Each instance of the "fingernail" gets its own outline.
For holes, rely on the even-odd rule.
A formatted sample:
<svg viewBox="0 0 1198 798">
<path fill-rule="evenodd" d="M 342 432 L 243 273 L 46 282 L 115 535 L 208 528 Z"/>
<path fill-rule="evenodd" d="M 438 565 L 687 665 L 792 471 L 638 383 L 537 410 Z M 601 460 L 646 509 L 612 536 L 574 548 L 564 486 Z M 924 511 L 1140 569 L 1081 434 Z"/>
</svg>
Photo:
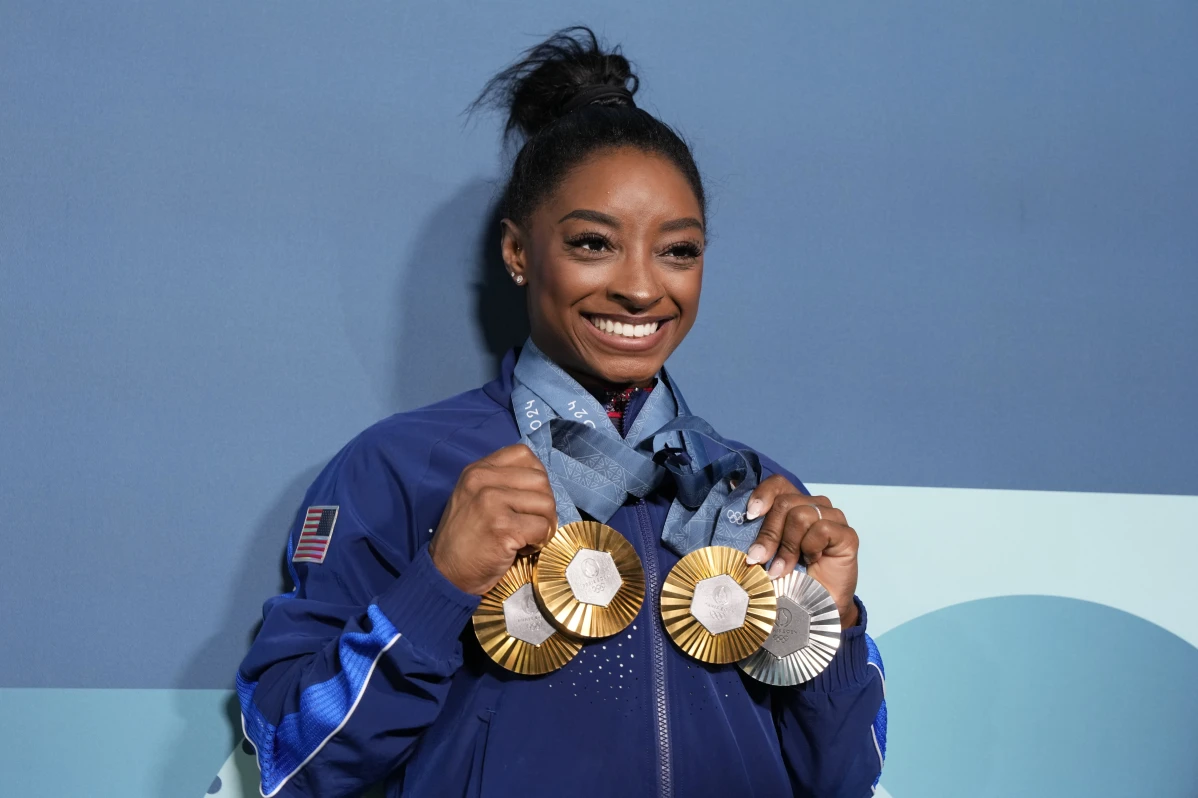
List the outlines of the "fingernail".
<svg viewBox="0 0 1198 798">
<path fill-rule="evenodd" d="M 751 521 L 760 516 L 764 508 L 764 502 L 760 499 L 753 498 L 747 505 L 746 519 Z"/>
<path fill-rule="evenodd" d="M 776 560 L 769 569 L 768 574 L 769 578 L 772 580 L 779 578 L 785 570 L 785 563 L 781 560 Z"/>
<path fill-rule="evenodd" d="M 766 548 L 761 544 L 754 544 L 748 549 L 746 560 L 746 564 L 753 565 L 760 563 L 764 560 L 766 553 Z"/>
</svg>

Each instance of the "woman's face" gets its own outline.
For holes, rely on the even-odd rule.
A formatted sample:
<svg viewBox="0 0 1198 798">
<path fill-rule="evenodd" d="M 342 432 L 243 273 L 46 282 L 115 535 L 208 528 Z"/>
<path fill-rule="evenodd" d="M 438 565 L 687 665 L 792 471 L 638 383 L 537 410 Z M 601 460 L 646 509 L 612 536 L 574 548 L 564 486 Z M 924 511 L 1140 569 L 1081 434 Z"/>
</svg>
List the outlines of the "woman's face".
<svg viewBox="0 0 1198 798">
<path fill-rule="evenodd" d="M 540 349 L 588 388 L 648 383 L 693 326 L 698 311 L 705 242 L 701 208 L 684 175 L 667 159 L 631 147 L 597 152 L 569 173 L 556 191 L 533 212 L 526 229 L 504 219 L 503 256 L 511 272 L 525 279 L 532 338 Z"/>
</svg>

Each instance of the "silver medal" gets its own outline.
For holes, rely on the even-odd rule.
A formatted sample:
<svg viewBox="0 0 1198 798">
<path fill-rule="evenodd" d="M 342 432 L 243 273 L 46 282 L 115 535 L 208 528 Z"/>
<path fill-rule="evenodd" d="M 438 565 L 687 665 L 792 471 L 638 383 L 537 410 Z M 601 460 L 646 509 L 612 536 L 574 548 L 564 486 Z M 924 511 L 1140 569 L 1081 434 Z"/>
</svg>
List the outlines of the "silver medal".
<svg viewBox="0 0 1198 798">
<path fill-rule="evenodd" d="M 774 581 L 773 585 L 777 599 L 777 614 L 773 631 L 758 650 L 739 663 L 740 668 L 757 680 L 776 686 L 791 686 L 811 680 L 826 668 L 839 647 L 841 631 L 838 608 L 826 589 L 803 571 L 795 571 Z"/>
</svg>

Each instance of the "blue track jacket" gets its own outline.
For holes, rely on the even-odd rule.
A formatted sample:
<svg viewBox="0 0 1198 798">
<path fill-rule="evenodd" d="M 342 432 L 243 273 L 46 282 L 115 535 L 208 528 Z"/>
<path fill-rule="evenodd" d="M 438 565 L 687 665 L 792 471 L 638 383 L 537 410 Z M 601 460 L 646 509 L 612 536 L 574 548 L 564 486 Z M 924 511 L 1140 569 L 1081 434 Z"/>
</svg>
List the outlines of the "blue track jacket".
<svg viewBox="0 0 1198 798">
<path fill-rule="evenodd" d="M 351 796 L 384 779 L 388 797 L 541 797 L 725 796 L 771 798 L 784 796 L 869 797 L 877 783 L 885 747 L 882 663 L 866 634 L 864 606 L 859 625 L 846 631 L 831 666 L 811 683 L 791 688 L 770 688 L 744 675 L 735 665 L 704 665 L 676 649 L 666 634 L 656 607 L 661 583 L 678 558 L 660 543 L 671 496 L 663 494 L 629 502 L 608 522 L 634 545 L 646 570 L 646 599 L 634 624 L 615 637 L 589 642 L 568 665 L 542 677 L 524 677 L 505 671 L 484 655 L 468 622 L 480 599 L 461 592 L 438 572 L 426 547 L 463 467 L 519 439 L 509 400 L 516 352 L 509 352 L 497 379 L 480 388 L 415 411 L 398 414 L 369 428 L 340 451 L 312 484 L 287 543 L 295 591 L 266 601 L 263 626 L 236 675 L 245 732 L 256 749 L 264 796 Z M 308 506 L 339 508 L 324 562 L 291 562 Z M 763 456 L 763 467 L 801 486 L 797 479 Z"/>
</svg>

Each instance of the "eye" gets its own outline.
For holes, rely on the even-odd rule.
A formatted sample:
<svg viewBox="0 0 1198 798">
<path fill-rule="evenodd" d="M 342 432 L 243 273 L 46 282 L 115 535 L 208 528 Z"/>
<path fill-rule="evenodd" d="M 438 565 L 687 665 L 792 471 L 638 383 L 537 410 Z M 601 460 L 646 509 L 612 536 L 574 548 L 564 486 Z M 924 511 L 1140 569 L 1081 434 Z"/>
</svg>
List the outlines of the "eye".
<svg viewBox="0 0 1198 798">
<path fill-rule="evenodd" d="M 588 253 L 596 253 L 613 248 L 610 239 L 600 233 L 594 232 L 586 232 L 570 238 L 566 242 L 569 247 Z"/>
<path fill-rule="evenodd" d="M 680 260 L 687 261 L 697 259 L 702 253 L 702 248 L 697 242 L 687 241 L 673 243 L 665 250 L 665 254 L 670 257 Z"/>
</svg>

